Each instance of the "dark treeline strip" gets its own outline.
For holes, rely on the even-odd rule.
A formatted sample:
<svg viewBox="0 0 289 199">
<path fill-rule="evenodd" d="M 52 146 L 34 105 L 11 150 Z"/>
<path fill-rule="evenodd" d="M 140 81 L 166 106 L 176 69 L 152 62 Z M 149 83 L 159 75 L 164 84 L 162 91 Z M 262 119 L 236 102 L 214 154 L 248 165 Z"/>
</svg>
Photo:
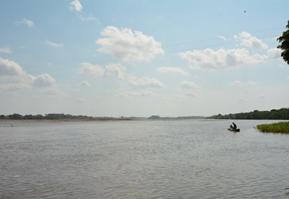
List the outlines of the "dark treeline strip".
<svg viewBox="0 0 289 199">
<path fill-rule="evenodd" d="M 101 121 L 110 120 L 142 120 L 146 119 L 153 120 L 173 120 L 180 119 L 178 120 L 189 119 L 203 119 L 206 117 L 196 116 L 190 116 L 170 117 L 161 117 L 157 115 L 153 115 L 147 118 L 143 117 L 97 117 L 78 115 L 65 114 L 59 113 L 61 114 L 56 113 L 52 113 L 43 115 L 39 114 L 35 115 L 28 114 L 30 115 L 23 115 L 16 113 L 9 115 L 0 115 L 0 120 L 51 120 L 93 120 L 91 121 L 98 120 L 103 120 Z"/>
<path fill-rule="evenodd" d="M 129 120 L 136 119 L 138 118 L 128 117 L 118 117 L 120 118 L 112 117 L 96 117 L 79 115 L 61 114 L 53 114 L 55 113 L 42 115 L 40 114 L 34 115 L 28 114 L 30 115 L 23 115 L 15 113 L 14 114 L 8 115 L 0 115 L 0 119 L 5 120 Z"/>
<path fill-rule="evenodd" d="M 240 113 L 230 114 L 226 114 L 224 115 L 220 114 L 209 117 L 192 116 L 174 117 L 161 117 L 157 115 L 153 115 L 147 118 L 139 117 L 94 117 L 90 116 L 78 115 L 52 113 L 43 115 L 39 114 L 35 115 L 27 114 L 29 115 L 23 115 L 15 113 L 8 115 L 0 115 L 0 120 L 56 120 L 128 120 L 151 119 L 262 119 L 275 120 L 273 119 L 282 120 L 289 120 L 289 108 L 283 108 L 279 109 L 274 109 L 270 111 L 261 111 L 255 110 L 251 112 Z"/>
<path fill-rule="evenodd" d="M 266 119 L 271 120 L 275 119 L 280 120 L 289 120 L 289 108 L 282 108 L 280 109 L 273 109 L 269 111 L 261 111 L 255 110 L 251 112 L 242 113 L 228 114 L 223 115 L 221 114 L 215 115 L 208 118 L 215 119 Z"/>
</svg>

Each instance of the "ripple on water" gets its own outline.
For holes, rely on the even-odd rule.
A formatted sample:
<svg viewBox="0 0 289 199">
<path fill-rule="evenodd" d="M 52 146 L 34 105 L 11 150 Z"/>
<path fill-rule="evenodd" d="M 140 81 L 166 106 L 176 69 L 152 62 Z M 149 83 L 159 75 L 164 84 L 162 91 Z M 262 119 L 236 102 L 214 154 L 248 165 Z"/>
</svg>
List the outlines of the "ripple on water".
<svg viewBox="0 0 289 199">
<path fill-rule="evenodd" d="M 239 121 L 238 123 L 242 130 L 239 134 L 229 133 L 226 129 L 229 121 L 201 120 L 181 120 L 179 121 L 148 121 L 116 122 L 50 123 L 25 124 L 21 123 L 14 124 L 18 128 L 0 128 L 0 198 L 24 199 L 29 198 L 80 198 L 84 199 L 97 198 L 111 199 L 146 198 L 288 198 L 289 186 L 289 172 L 288 168 L 289 162 L 289 136 L 270 135 L 260 134 L 253 128 L 259 121 Z"/>
</svg>

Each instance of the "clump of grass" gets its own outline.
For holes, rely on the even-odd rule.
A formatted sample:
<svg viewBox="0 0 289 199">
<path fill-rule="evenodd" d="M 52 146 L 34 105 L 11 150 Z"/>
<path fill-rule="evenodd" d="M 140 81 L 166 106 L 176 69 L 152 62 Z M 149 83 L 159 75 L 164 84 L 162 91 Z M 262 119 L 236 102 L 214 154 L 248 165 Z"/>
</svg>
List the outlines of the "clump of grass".
<svg viewBox="0 0 289 199">
<path fill-rule="evenodd" d="M 289 134 L 289 122 L 278 122 L 280 123 L 264 124 L 257 125 L 257 129 L 262 132 L 267 133 L 276 133 Z"/>
</svg>

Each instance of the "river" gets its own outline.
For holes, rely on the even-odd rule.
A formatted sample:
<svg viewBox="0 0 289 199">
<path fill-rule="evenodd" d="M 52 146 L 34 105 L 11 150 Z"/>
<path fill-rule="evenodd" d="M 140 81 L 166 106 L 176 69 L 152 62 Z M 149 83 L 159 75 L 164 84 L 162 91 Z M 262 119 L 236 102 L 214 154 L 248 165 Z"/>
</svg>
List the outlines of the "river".
<svg viewBox="0 0 289 199">
<path fill-rule="evenodd" d="M 258 132 L 255 128 L 256 124 L 266 123 L 271 121 L 235 121 L 240 129 L 241 133 L 233 133 L 226 130 L 232 121 L 226 120 L 155 120 L 151 121 L 118 121 L 94 122 L 4 121 L 0 122 L 0 199 L 40 199 L 64 198 L 83 199 L 148 199 L 235 198 L 289 198 L 289 135 L 271 134 L 265 134 Z"/>
</svg>

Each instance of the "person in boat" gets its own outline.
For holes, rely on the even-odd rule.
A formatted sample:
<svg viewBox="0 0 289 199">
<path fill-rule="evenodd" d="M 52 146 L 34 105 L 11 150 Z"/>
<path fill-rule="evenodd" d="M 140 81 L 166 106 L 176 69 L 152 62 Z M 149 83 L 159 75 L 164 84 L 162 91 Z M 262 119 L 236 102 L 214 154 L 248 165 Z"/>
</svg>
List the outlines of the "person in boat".
<svg viewBox="0 0 289 199">
<path fill-rule="evenodd" d="M 233 122 L 232 123 L 230 126 L 230 128 L 236 130 L 237 129 L 237 125 Z"/>
</svg>

